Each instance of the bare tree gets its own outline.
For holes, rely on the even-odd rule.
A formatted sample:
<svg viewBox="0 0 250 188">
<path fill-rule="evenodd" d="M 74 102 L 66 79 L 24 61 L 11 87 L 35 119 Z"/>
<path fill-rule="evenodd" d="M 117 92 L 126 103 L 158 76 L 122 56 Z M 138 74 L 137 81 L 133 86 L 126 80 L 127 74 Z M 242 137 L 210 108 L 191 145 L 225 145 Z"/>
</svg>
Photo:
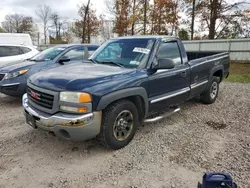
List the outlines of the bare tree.
<svg viewBox="0 0 250 188">
<path fill-rule="evenodd" d="M 88 2 L 86 6 L 85 7 L 83 6 L 80 8 L 79 13 L 82 17 L 83 15 L 84 20 L 83 18 L 83 23 L 84 27 L 85 27 L 86 27 L 87 17 L 89 12 L 90 0 L 88 0 Z M 82 38 L 82 43 L 84 43 L 85 37 L 85 33 L 86 29 L 85 28 L 83 29 Z M 84 11 L 84 15 L 83 13 Z M 89 25 L 88 26 L 89 28 Z"/>
<path fill-rule="evenodd" d="M 4 22 L 2 24 L 2 28 L 5 32 L 14 33 L 27 33 L 32 34 L 33 28 L 33 21 L 32 17 L 25 16 L 20 14 L 12 14 L 10 15 L 6 15 L 5 18 Z"/>
<path fill-rule="evenodd" d="M 56 37 L 57 38 L 55 39 L 60 41 L 61 39 L 61 31 L 63 24 L 63 22 L 62 22 L 60 17 L 58 13 L 52 13 L 50 17 L 54 28 L 55 28 Z"/>
<path fill-rule="evenodd" d="M 107 10 L 108 13 L 113 16 L 117 16 L 116 15 L 115 5 L 117 0 L 105 0 L 105 3 Z"/>
<path fill-rule="evenodd" d="M 19 14 L 12 14 L 10 15 L 6 15 L 5 18 L 4 22 L 2 23 L 3 29 L 5 32 L 14 33 L 20 33 L 22 22 L 24 18 L 24 16 Z"/>
<path fill-rule="evenodd" d="M 45 44 L 47 44 L 47 34 L 49 26 L 48 24 L 50 20 L 51 12 L 51 8 L 47 5 L 38 5 L 37 10 L 35 12 L 38 17 L 39 17 L 43 24 L 42 23 L 43 27 L 45 41 Z"/>
<path fill-rule="evenodd" d="M 200 4 L 201 19 L 206 25 L 209 30 L 209 34 L 207 38 L 212 39 L 220 37 L 224 30 L 228 28 L 228 24 L 233 22 L 238 19 L 241 15 L 237 16 L 235 15 L 235 11 L 239 9 L 239 6 L 245 3 L 245 1 L 240 1 L 233 3 L 229 2 L 225 0 L 212 0 L 206 1 L 208 0 L 202 0 Z"/>
<path fill-rule="evenodd" d="M 81 38 L 82 42 L 83 43 L 88 42 L 86 43 L 90 43 L 90 37 L 96 35 L 99 31 L 100 22 L 98 18 L 97 17 L 96 12 L 95 10 L 91 8 L 90 0 L 89 0 L 87 4 L 83 4 L 79 6 L 78 15 L 79 13 L 80 19 L 78 20 L 76 20 L 75 24 L 74 22 L 73 32 L 77 37 Z"/>
<path fill-rule="evenodd" d="M 111 20 L 107 20 L 104 15 L 100 15 L 99 19 L 100 21 L 100 33 L 104 40 L 105 41 L 111 38 L 112 36 L 113 38 L 112 34 L 113 30 L 113 22 L 115 21 Z"/>
</svg>

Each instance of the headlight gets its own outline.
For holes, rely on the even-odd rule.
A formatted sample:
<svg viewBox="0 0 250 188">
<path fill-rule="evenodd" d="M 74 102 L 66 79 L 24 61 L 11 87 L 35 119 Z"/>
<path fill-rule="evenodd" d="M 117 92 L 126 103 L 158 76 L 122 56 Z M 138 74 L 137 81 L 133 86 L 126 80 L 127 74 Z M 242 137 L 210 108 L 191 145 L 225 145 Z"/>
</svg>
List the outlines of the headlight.
<svg viewBox="0 0 250 188">
<path fill-rule="evenodd" d="M 25 70 L 21 70 L 13 73 L 8 73 L 5 78 L 5 79 L 9 79 L 17 77 L 24 74 L 30 70 L 28 69 L 23 69 Z"/>
<path fill-rule="evenodd" d="M 92 101 L 91 97 L 90 95 L 86 93 L 76 92 L 61 92 L 60 95 L 60 101 L 68 102 L 77 103 L 88 103 Z"/>
</svg>

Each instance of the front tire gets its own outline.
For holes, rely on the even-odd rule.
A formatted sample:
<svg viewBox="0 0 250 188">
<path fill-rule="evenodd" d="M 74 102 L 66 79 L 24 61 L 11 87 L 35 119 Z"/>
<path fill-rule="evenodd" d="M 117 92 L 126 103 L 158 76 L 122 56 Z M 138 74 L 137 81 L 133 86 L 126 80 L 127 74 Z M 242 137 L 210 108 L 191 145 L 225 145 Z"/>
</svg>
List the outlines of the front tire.
<svg viewBox="0 0 250 188">
<path fill-rule="evenodd" d="M 133 138 L 135 134 L 137 127 L 139 123 L 139 118 L 138 111 L 136 107 L 131 101 L 127 100 L 121 100 L 110 105 L 105 109 L 103 115 L 101 132 L 99 136 L 100 140 L 105 146 L 115 150 L 119 149 L 129 144 L 130 142 Z"/>
<path fill-rule="evenodd" d="M 219 90 L 219 78 L 213 76 L 211 81 L 203 94 L 201 94 L 201 98 L 200 98 L 202 102 L 206 104 L 210 104 L 214 103 L 218 96 Z"/>
</svg>

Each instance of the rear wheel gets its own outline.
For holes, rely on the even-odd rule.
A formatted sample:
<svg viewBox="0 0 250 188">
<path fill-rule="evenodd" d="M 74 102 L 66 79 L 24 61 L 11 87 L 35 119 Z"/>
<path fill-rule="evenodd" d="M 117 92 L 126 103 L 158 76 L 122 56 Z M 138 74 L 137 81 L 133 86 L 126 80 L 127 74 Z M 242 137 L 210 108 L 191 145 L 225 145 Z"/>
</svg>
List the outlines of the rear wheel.
<svg viewBox="0 0 250 188">
<path fill-rule="evenodd" d="M 201 94 L 201 98 L 200 98 L 202 102 L 206 104 L 210 104 L 214 103 L 217 98 L 219 90 L 219 78 L 215 77 L 212 77 L 212 79 L 207 88 L 203 94 Z"/>
<path fill-rule="evenodd" d="M 103 115 L 101 132 L 99 136 L 100 139 L 103 144 L 108 147 L 116 150 L 121 148 L 129 144 L 129 143 L 133 138 L 135 134 L 137 125 L 139 124 L 139 120 L 138 111 L 134 104 L 131 101 L 127 100 L 122 100 L 112 104 L 105 109 Z"/>
</svg>

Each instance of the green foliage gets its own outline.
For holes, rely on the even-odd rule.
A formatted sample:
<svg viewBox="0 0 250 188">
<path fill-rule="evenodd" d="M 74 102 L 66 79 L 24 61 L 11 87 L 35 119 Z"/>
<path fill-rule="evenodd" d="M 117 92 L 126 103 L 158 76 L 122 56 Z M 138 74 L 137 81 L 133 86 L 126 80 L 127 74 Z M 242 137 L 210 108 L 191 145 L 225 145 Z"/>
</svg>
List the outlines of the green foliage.
<svg viewBox="0 0 250 188">
<path fill-rule="evenodd" d="M 69 41 L 62 40 L 61 36 L 60 38 L 55 38 L 51 36 L 49 36 L 50 44 L 67 44 L 68 42 Z"/>
<path fill-rule="evenodd" d="M 250 83 L 250 64 L 248 63 L 243 64 L 241 63 L 231 63 L 230 68 L 230 74 L 228 78 L 225 80 L 231 82 Z"/>
<path fill-rule="evenodd" d="M 180 39 L 185 40 L 189 40 L 189 36 L 187 31 L 185 29 L 181 29 L 178 34 Z"/>
<path fill-rule="evenodd" d="M 227 81 L 232 82 L 246 83 L 250 83 L 250 75 L 246 75 L 244 74 L 242 75 L 230 75 L 227 80 Z"/>
</svg>

